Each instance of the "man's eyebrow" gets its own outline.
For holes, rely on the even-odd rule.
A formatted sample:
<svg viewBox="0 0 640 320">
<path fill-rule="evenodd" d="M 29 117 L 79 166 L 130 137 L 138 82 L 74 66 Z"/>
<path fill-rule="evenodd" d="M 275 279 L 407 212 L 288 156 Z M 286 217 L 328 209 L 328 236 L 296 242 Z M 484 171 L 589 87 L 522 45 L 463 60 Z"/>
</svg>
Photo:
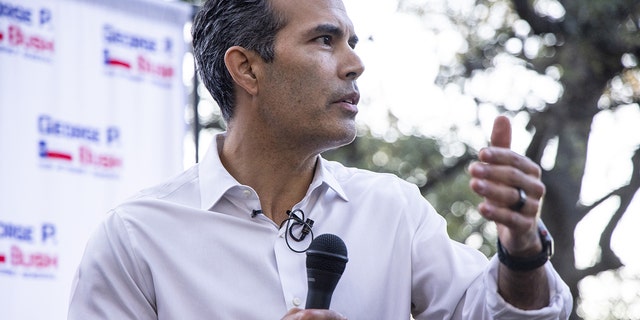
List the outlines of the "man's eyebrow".
<svg viewBox="0 0 640 320">
<path fill-rule="evenodd" d="M 344 31 L 336 25 L 330 24 L 320 24 L 315 27 L 310 33 L 317 34 L 329 34 L 335 37 L 340 38 L 344 37 Z M 353 48 L 358 43 L 359 39 L 355 34 L 348 38 L 348 42 Z"/>
</svg>

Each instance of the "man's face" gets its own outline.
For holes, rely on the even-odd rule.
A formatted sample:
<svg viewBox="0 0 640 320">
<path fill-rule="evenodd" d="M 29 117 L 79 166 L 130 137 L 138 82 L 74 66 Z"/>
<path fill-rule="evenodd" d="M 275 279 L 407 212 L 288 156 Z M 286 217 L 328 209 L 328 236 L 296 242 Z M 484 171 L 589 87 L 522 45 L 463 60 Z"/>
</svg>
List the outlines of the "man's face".
<svg viewBox="0 0 640 320">
<path fill-rule="evenodd" d="M 352 23 L 346 13 L 344 6 L 340 0 L 272 0 L 276 11 L 284 14 L 287 24 L 276 36 L 274 61 L 265 65 L 264 78 L 259 85 L 260 111 L 266 123 L 275 127 L 274 132 L 281 135 L 293 148 L 301 144 L 315 148 L 319 151 L 340 146 L 351 142 L 355 136 L 355 118 L 359 96 L 356 80 L 364 70 L 362 62 L 353 50 L 357 41 Z"/>
</svg>

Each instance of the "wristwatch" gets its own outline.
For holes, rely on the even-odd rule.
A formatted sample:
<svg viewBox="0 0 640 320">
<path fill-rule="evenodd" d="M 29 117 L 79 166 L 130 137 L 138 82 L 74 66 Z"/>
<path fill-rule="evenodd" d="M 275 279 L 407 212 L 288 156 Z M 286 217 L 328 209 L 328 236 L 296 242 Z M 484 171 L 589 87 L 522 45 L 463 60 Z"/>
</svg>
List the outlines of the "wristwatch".
<svg viewBox="0 0 640 320">
<path fill-rule="evenodd" d="M 530 271 L 538 268 L 544 265 L 554 254 L 554 247 L 553 238 L 540 218 L 537 223 L 538 227 L 538 231 L 542 244 L 542 251 L 534 256 L 528 257 L 517 257 L 511 256 L 503 246 L 498 237 L 497 248 L 499 261 L 508 268 L 514 271 Z"/>
</svg>

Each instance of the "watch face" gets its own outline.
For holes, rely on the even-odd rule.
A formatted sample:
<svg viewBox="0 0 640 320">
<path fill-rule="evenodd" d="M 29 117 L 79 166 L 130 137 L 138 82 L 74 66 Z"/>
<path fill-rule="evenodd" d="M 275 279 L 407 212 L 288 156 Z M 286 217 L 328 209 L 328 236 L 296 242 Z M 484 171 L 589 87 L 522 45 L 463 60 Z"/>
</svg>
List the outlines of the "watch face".
<svg viewBox="0 0 640 320">
<path fill-rule="evenodd" d="M 554 243 L 553 238 L 550 233 L 541 219 L 538 219 L 538 228 L 543 247 L 543 250 L 546 249 L 548 258 L 549 258 L 553 257 L 554 253 Z"/>
</svg>

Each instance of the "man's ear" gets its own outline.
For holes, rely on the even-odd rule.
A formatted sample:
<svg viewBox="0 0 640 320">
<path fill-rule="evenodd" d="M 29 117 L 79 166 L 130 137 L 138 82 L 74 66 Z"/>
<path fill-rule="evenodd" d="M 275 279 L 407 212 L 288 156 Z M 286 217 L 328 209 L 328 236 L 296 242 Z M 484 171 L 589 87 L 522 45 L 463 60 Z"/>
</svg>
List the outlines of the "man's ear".
<svg viewBox="0 0 640 320">
<path fill-rule="evenodd" d="M 224 61 L 228 71 L 235 82 L 238 85 L 251 95 L 256 95 L 258 88 L 257 79 L 254 73 L 254 64 L 261 61 L 259 56 L 253 51 L 251 51 L 239 46 L 233 46 L 228 49 L 225 54 Z"/>
</svg>

